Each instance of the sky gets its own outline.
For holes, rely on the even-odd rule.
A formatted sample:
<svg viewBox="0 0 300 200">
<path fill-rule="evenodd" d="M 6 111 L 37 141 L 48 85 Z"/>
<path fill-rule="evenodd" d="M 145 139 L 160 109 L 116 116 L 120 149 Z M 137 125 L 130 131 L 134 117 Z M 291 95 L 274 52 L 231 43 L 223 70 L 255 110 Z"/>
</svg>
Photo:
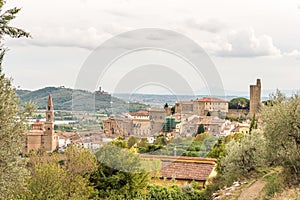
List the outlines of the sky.
<svg viewBox="0 0 300 200">
<path fill-rule="evenodd" d="M 204 49 L 217 71 L 216 79 L 221 79 L 224 91 L 241 91 L 248 92 L 250 84 L 255 84 L 257 78 L 261 78 L 263 90 L 276 89 L 298 91 L 300 83 L 300 0 L 229 0 L 225 1 L 213 0 L 126 0 L 42 0 L 38 1 L 28 0 L 9 0 L 4 8 L 20 7 L 21 11 L 11 25 L 25 29 L 31 34 L 31 38 L 11 39 L 6 37 L 5 45 L 10 49 L 7 53 L 3 64 L 4 72 L 13 79 L 13 83 L 16 87 L 33 90 L 49 86 L 55 86 L 76 87 L 80 73 L 95 51 L 106 41 L 126 32 L 146 28 L 154 28 L 173 31 L 190 39 Z M 192 92 L 201 93 L 207 85 L 207 77 L 199 76 L 192 71 L 191 64 L 183 61 L 169 52 L 153 51 L 146 50 L 141 53 L 136 51 L 132 52 L 114 61 L 102 77 L 98 77 L 97 84 L 92 85 L 89 89 L 97 88 L 101 85 L 104 90 L 111 92 L 115 91 L 122 79 L 134 81 L 134 73 L 128 76 L 133 70 L 132 66 L 139 67 L 155 63 L 168 67 L 179 74 L 191 87 Z M 149 84 L 136 85 L 134 92 L 150 93 L 171 93 L 175 90 L 158 82 Z M 164 78 L 176 82 L 175 78 L 165 74 Z M 154 40 L 160 40 L 162 36 L 158 35 Z M 150 71 L 145 77 L 153 75 Z M 184 44 L 176 44 L 185 48 Z"/>
</svg>

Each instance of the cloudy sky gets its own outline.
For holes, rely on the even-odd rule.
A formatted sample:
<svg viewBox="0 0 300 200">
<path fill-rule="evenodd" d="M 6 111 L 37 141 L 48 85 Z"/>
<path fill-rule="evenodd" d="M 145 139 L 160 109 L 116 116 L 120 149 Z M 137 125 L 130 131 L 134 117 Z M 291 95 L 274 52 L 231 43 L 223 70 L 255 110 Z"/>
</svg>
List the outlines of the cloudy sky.
<svg viewBox="0 0 300 200">
<path fill-rule="evenodd" d="M 248 92 L 249 84 L 255 83 L 255 78 L 262 78 L 263 89 L 299 90 L 300 82 L 300 0 L 229 0 L 225 1 L 215 0 L 123 0 L 45 0 L 36 1 L 30 0 L 10 0 L 6 5 L 6 9 L 15 6 L 23 8 L 12 25 L 24 28 L 31 33 L 32 39 L 6 39 L 6 45 L 10 50 L 5 57 L 4 68 L 5 73 L 13 78 L 14 85 L 26 89 L 36 89 L 48 86 L 59 86 L 74 87 L 79 72 L 89 55 L 106 40 L 124 32 L 144 28 L 157 28 L 175 31 L 192 39 L 207 52 L 215 66 L 222 80 L 225 90 Z M 112 82 L 117 82 L 122 74 L 114 80 L 110 74 L 100 82 L 105 90 L 113 91 L 115 86 Z M 202 86 L 194 86 L 193 91 L 201 90 Z M 188 77 L 189 70 L 185 70 Z M 182 64 L 182 68 L 187 67 Z"/>
</svg>

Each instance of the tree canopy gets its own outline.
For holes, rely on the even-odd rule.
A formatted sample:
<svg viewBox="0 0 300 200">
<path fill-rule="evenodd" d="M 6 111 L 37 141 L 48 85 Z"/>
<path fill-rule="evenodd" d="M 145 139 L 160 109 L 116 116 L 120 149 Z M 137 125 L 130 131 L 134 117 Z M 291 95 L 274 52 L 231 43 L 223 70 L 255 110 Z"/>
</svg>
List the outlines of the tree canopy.
<svg viewBox="0 0 300 200">
<path fill-rule="evenodd" d="M 24 163 L 20 156 L 24 146 L 24 137 L 25 127 L 23 122 L 25 121 L 27 110 L 23 114 L 21 109 L 18 106 L 18 100 L 16 96 L 15 88 L 11 85 L 11 80 L 3 74 L 2 63 L 6 49 L 3 45 L 3 40 L 4 36 L 9 36 L 13 38 L 26 37 L 30 35 L 21 29 L 9 26 L 9 24 L 16 16 L 20 9 L 16 8 L 5 10 L 2 9 L 5 2 L 1 0 L 0 3 L 0 73 L 0 173 L 0 199 L 8 199 L 15 198 L 16 189 L 21 188 L 24 181 L 24 174 L 26 174 L 25 170 Z"/>
<path fill-rule="evenodd" d="M 249 110 L 250 103 L 249 99 L 241 97 L 236 97 L 238 98 L 232 98 L 234 99 L 230 100 L 229 105 L 229 109 L 245 109 Z"/>
<path fill-rule="evenodd" d="M 264 132 L 267 142 L 267 149 L 269 161 L 273 164 L 283 166 L 288 173 L 285 174 L 291 174 L 294 180 L 295 181 L 300 182 L 300 114 L 300 99 L 298 95 L 295 95 L 290 98 L 286 98 L 283 94 L 278 91 L 273 97 L 273 102 L 272 106 L 266 106 L 263 108 L 262 117 Z"/>
</svg>

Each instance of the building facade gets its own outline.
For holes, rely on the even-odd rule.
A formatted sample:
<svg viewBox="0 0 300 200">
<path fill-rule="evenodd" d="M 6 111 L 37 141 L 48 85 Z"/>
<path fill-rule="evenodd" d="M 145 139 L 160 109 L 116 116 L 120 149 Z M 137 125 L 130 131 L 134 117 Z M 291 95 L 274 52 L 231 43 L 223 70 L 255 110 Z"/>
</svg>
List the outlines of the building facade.
<svg viewBox="0 0 300 200">
<path fill-rule="evenodd" d="M 193 115 L 203 116 L 208 114 L 208 112 L 213 115 L 224 114 L 225 116 L 228 112 L 228 101 L 218 98 L 202 98 L 196 100 L 184 102 L 177 102 L 175 105 L 175 113 L 178 113 L 182 115 L 187 114 L 195 114 Z"/>
</svg>

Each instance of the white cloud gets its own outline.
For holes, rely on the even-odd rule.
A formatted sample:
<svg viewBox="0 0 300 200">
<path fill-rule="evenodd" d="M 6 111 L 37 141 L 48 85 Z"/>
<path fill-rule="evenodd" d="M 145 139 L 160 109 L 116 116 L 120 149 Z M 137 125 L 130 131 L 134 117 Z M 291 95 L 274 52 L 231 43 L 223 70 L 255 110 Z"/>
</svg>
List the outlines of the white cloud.
<svg viewBox="0 0 300 200">
<path fill-rule="evenodd" d="M 227 28 L 227 25 L 223 22 L 215 18 L 213 18 L 206 20 L 197 20 L 194 18 L 190 18 L 185 21 L 187 22 L 185 22 L 188 27 L 194 28 L 198 30 L 205 31 L 213 33 L 217 33 L 222 31 L 223 30 Z"/>
<path fill-rule="evenodd" d="M 211 53 L 217 56 L 226 57 L 249 57 L 270 56 L 276 56 L 280 55 L 281 51 L 274 45 L 271 37 L 267 35 L 261 35 L 257 36 L 252 28 L 242 28 L 240 29 L 232 30 L 221 36 L 216 36 L 212 42 L 204 43 L 203 47 Z"/>
<path fill-rule="evenodd" d="M 17 40 L 8 39 L 7 42 L 8 45 L 24 45 L 45 46 L 74 47 L 82 48 L 87 49 L 94 49 L 100 45 L 104 41 L 112 37 L 116 34 L 121 32 L 120 29 L 117 29 L 111 25 L 102 26 L 102 30 L 97 30 L 94 26 L 86 29 L 80 28 L 67 28 L 63 27 L 53 28 L 48 28 L 46 32 L 44 28 L 34 28 L 31 32 L 32 38 L 24 39 L 24 38 Z"/>
<path fill-rule="evenodd" d="M 297 59 L 300 59 L 300 51 L 298 50 L 293 50 L 293 51 L 286 53 L 283 54 L 284 56 L 293 57 Z"/>
</svg>

